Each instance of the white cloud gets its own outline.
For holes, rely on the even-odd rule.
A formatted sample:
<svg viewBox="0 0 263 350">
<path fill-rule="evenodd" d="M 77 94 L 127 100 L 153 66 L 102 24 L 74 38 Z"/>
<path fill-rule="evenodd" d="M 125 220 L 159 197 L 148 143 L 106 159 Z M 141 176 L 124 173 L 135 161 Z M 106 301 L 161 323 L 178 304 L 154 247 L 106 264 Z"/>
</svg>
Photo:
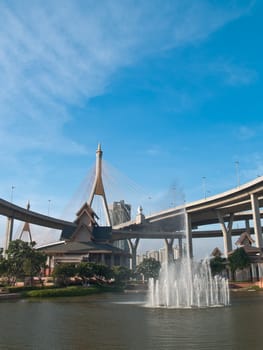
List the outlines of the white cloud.
<svg viewBox="0 0 263 350">
<path fill-rule="evenodd" d="M 248 7 L 234 8 L 230 4 L 225 6 L 216 5 L 212 6 L 209 1 L 185 1 L 168 1 L 164 3 L 157 0 L 152 2 L 116 1 L 111 2 L 105 1 L 74 1 L 18 2 L 0 2 L 0 71 L 1 75 L 0 88 L 0 115 L 1 125 L 8 137 L 16 135 L 17 147 L 49 150 L 49 145 L 43 141 L 48 133 L 50 143 L 57 139 L 60 144 L 68 146 L 60 149 L 71 149 L 71 144 L 67 145 L 68 140 L 63 135 L 63 126 L 73 117 L 69 111 L 70 106 L 82 105 L 86 100 L 105 92 L 112 78 L 112 74 L 122 67 L 131 64 L 145 55 L 169 48 L 190 44 L 207 37 L 226 23 L 240 16 Z M 33 136 L 38 130 L 38 135 L 30 145 L 25 139 L 23 128 L 31 130 Z M 82 147 L 75 145 L 74 152 L 83 151 Z M 231 79 L 233 83 L 237 78 L 232 74 Z M 13 128 L 15 122 L 17 127 Z"/>
<path fill-rule="evenodd" d="M 255 82 L 257 78 L 257 74 L 254 70 L 244 67 L 238 65 L 230 62 L 224 61 L 220 62 L 214 65 L 213 69 L 214 67 L 215 72 L 220 73 L 225 84 L 235 86 L 246 85 L 250 85 L 250 84 Z"/>
<path fill-rule="evenodd" d="M 253 69 L 247 67 L 230 59 L 231 58 L 222 57 L 213 61 L 211 58 L 207 59 L 206 61 L 201 63 L 199 62 L 190 63 L 188 67 L 188 71 L 193 74 L 200 79 L 205 79 L 208 77 L 214 77 L 222 84 L 234 87 L 239 86 L 244 86 L 252 84 L 256 82 L 258 78 L 258 73 Z M 190 96 L 186 96 L 186 104 L 191 102 Z"/>
<path fill-rule="evenodd" d="M 155 54 L 162 50 L 193 44 L 203 40 L 230 21 L 234 20 L 246 12 L 250 6 L 233 7 L 232 0 L 223 4 L 214 2 L 212 6 L 210 1 L 179 0 L 127 1 L 79 1 L 67 0 L 27 1 L 0 1 L 0 162 L 5 178 L 0 184 L 7 192 L 12 184 L 12 177 L 16 176 L 16 182 L 30 176 L 40 181 L 43 164 L 32 156 L 32 161 L 25 164 L 23 154 L 35 151 L 87 154 L 87 149 L 83 144 L 64 132 L 64 128 L 76 117 L 72 111 L 75 107 L 82 108 L 89 99 L 105 93 L 109 88 L 115 72 L 140 60 L 146 55 Z M 38 162 L 31 171 L 33 162 Z"/>
<path fill-rule="evenodd" d="M 155 157 L 160 157 L 162 155 L 163 151 L 161 149 L 159 145 L 151 145 L 147 150 L 146 148 L 145 153 L 150 156 Z"/>
<path fill-rule="evenodd" d="M 249 153 L 245 156 L 243 156 L 241 165 L 240 166 L 240 173 L 241 183 L 244 183 L 252 180 L 260 176 L 263 176 L 263 154 L 259 152 L 251 152 L 253 153 Z"/>
</svg>

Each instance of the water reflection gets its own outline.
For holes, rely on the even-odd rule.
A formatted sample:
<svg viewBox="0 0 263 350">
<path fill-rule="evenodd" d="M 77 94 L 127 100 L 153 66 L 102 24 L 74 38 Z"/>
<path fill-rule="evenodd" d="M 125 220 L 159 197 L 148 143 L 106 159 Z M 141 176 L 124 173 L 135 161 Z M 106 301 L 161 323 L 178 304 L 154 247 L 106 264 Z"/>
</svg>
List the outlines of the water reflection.
<svg viewBox="0 0 263 350">
<path fill-rule="evenodd" d="M 147 308 L 142 306 L 145 296 L 137 294 L 113 294 L 75 298 L 56 299 L 40 301 L 19 300 L 10 302 L 2 301 L 0 305 L 1 310 L 0 327 L 0 349 L 38 349 L 64 350 L 105 349 L 137 350 L 144 349 L 176 349 L 180 350 L 203 349 L 215 350 L 220 349 L 240 350 L 245 349 L 261 349 L 261 326 L 263 322 L 263 296 L 259 293 L 238 293 L 231 297 L 231 307 L 206 309 L 161 309 Z"/>
</svg>

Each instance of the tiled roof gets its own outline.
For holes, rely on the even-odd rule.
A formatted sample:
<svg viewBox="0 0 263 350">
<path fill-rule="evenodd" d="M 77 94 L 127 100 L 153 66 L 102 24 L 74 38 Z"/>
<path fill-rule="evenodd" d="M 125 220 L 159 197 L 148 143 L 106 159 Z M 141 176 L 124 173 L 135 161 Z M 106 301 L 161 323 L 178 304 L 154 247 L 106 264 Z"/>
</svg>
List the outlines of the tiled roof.
<svg viewBox="0 0 263 350">
<path fill-rule="evenodd" d="M 66 239 L 66 240 L 71 238 L 77 227 L 78 226 L 74 227 L 70 226 L 72 227 L 66 227 L 62 230 L 60 238 L 62 240 Z"/>
<path fill-rule="evenodd" d="M 100 241 L 106 241 L 111 239 L 112 233 L 112 227 L 110 226 L 94 226 L 93 229 L 92 233 L 95 240 L 99 242 Z"/>
<path fill-rule="evenodd" d="M 249 241 L 251 245 L 252 244 L 255 242 L 252 238 L 247 232 L 243 232 L 240 236 L 238 240 L 237 240 L 235 244 L 238 245 L 243 245 L 245 242 L 245 246 L 246 244 L 247 246 Z"/>
<path fill-rule="evenodd" d="M 73 241 L 69 242 L 65 242 L 64 244 L 58 244 L 54 246 L 50 246 L 42 247 L 39 249 L 41 250 L 48 254 L 54 254 L 52 253 L 63 254 L 68 254 L 72 253 L 79 254 L 84 254 L 90 252 L 99 252 L 120 254 L 127 254 L 123 250 L 109 244 L 101 244 L 95 243 L 91 241 L 89 242 L 84 242 Z"/>
</svg>

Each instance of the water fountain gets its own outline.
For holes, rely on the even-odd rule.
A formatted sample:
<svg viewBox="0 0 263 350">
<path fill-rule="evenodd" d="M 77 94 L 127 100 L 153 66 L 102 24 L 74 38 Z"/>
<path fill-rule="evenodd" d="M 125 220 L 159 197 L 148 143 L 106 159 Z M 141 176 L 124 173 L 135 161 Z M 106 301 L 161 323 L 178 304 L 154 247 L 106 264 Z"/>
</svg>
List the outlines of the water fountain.
<svg viewBox="0 0 263 350">
<path fill-rule="evenodd" d="M 212 276 L 210 267 L 209 260 L 205 260 L 199 263 L 195 262 L 189 258 L 185 257 L 173 263 L 169 264 L 164 264 L 161 269 L 158 280 L 150 279 L 149 284 L 148 306 L 155 307 L 180 308 L 188 308 L 197 307 L 195 308 L 222 306 L 226 306 L 230 304 L 228 282 L 225 278 L 218 276 Z"/>
<path fill-rule="evenodd" d="M 180 213 L 178 210 L 178 215 L 173 218 L 173 226 L 174 230 L 181 233 L 181 242 L 179 250 L 180 257 L 174 261 L 171 252 L 172 244 L 170 247 L 167 241 L 166 244 L 167 262 L 163 264 L 159 274 L 158 280 L 150 279 L 149 284 L 148 301 L 147 305 L 151 307 L 182 308 L 200 308 L 207 307 L 226 306 L 230 304 L 230 300 L 228 280 L 223 277 L 217 275 L 213 276 L 211 271 L 209 259 L 205 259 L 201 262 L 197 262 L 190 258 L 191 254 L 187 227 L 189 226 L 188 217 L 183 205 Z M 180 199 L 184 198 L 183 193 L 178 193 Z M 185 239 L 185 243 L 183 245 L 183 239 Z M 173 244 L 173 240 L 170 242 Z"/>
</svg>

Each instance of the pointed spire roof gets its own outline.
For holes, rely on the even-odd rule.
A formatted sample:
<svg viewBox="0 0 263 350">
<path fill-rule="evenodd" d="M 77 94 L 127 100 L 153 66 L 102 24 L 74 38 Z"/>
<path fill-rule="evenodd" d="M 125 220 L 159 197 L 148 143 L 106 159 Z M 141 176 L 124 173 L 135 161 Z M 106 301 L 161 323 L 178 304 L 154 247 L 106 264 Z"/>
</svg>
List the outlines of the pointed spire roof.
<svg viewBox="0 0 263 350">
<path fill-rule="evenodd" d="M 248 232 L 243 232 L 240 236 L 238 240 L 237 240 L 235 244 L 238 246 L 247 246 L 251 245 L 250 246 L 255 242 L 252 238 Z"/>
<path fill-rule="evenodd" d="M 217 247 L 215 247 L 211 253 L 210 256 L 217 257 L 221 257 L 222 255 L 222 254 L 221 250 Z"/>
</svg>

